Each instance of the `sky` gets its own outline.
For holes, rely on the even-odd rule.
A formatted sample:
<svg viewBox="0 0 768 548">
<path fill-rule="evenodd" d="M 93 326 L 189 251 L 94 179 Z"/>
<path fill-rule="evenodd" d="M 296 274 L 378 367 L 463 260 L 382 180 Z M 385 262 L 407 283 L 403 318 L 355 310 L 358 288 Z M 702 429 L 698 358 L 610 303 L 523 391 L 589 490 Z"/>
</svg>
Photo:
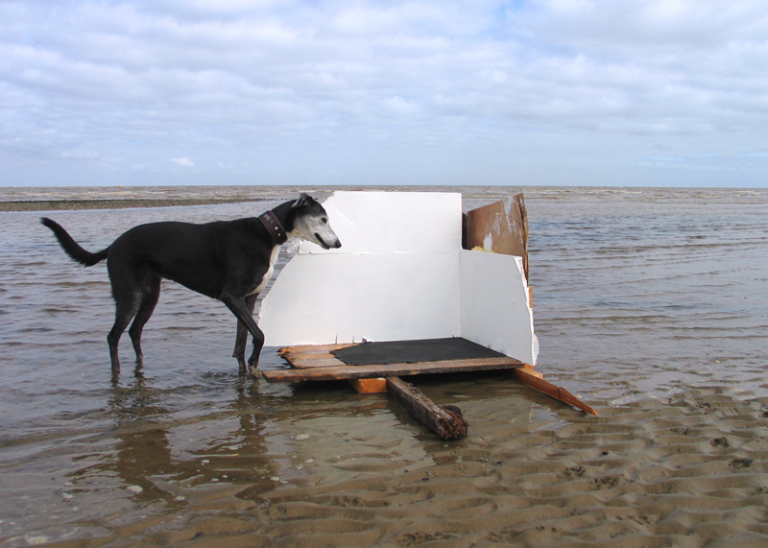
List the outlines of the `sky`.
<svg viewBox="0 0 768 548">
<path fill-rule="evenodd" d="M 138 1 L 0 0 L 0 186 L 228 185 L 551 185 L 768 187 L 768 4 L 763 0 L 471 0 L 372 1 L 368 0 L 167 0 Z"/>
</svg>

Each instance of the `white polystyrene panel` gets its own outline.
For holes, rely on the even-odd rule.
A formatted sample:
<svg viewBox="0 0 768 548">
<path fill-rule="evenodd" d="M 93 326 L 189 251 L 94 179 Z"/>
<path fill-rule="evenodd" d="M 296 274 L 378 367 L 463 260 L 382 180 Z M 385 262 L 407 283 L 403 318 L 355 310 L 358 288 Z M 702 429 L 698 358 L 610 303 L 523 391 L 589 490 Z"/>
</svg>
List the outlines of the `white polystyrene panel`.
<svg viewBox="0 0 768 548">
<path fill-rule="evenodd" d="M 409 253 L 454 252 L 461 248 L 462 228 L 462 205 L 461 194 L 455 193 L 337 191 L 323 203 L 331 225 L 342 243 L 342 248 L 325 251 L 313 243 L 302 242 L 299 253 L 328 254 L 366 253 Z"/>
<path fill-rule="evenodd" d="M 304 244 L 301 251 L 285 267 L 262 303 L 259 322 L 269 346 L 419 339 L 461 336 L 530 364 L 535 364 L 538 351 L 521 259 L 512 256 L 461 250 L 461 198 L 459 194 L 433 193 L 337 192 L 324 203 L 331 224 L 343 244 L 342 249 L 326 252 L 311 244 Z"/>
<path fill-rule="evenodd" d="M 296 255 L 284 268 L 262 303 L 259 324 L 265 335 L 267 346 L 372 341 L 404 340 L 460 336 L 460 277 L 459 252 L 449 253 L 330 254 Z"/>
<path fill-rule="evenodd" d="M 533 316 L 528 301 L 528 290 L 523 271 L 522 258 L 508 255 L 461 250 L 461 333 L 464 338 L 503 353 L 528 364 L 535 365 L 538 351 L 536 339 L 533 330 Z"/>
</svg>

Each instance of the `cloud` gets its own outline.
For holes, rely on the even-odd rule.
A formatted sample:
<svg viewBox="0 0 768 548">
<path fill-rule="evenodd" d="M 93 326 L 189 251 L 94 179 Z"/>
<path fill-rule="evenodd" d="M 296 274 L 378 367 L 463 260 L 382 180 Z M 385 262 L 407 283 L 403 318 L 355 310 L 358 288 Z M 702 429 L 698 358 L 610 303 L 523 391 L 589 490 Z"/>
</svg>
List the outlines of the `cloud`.
<svg viewBox="0 0 768 548">
<path fill-rule="evenodd" d="M 203 182 L 216 180 L 217 165 L 240 166 L 242 182 L 332 181 L 331 172 L 348 182 L 371 176 L 361 158 L 385 172 L 392 154 L 402 155 L 401 165 L 414 165 L 412 174 L 389 173 L 414 183 L 438 161 L 455 162 L 460 153 L 488 165 L 489 150 L 510 155 L 486 180 L 504 180 L 501 170 L 516 164 L 531 182 L 543 168 L 554 181 L 559 171 L 546 163 L 546 154 L 579 159 L 586 143 L 594 143 L 590 155 L 609 150 L 634 166 L 660 146 L 676 149 L 676 155 L 695 157 L 697 152 L 745 156 L 758 148 L 768 115 L 768 42 L 768 15 L 760 2 L 745 1 L 628 0 L 618 3 L 605 0 L 459 1 L 271 1 L 64 1 L 56 4 L 30 0 L 0 3 L 0 161 L 0 185 L 30 177 L 49 181 L 64 157 L 72 170 L 101 166 L 117 181 L 122 166 L 149 166 L 160 179 L 169 157 L 178 167 L 191 156 Z M 598 156 L 577 161 L 587 169 L 601 169 Z M 540 137 L 557 151 L 528 150 Z M 461 183 L 469 174 L 448 168 L 452 182 Z M 250 175 L 256 164 L 261 178 Z"/>
<path fill-rule="evenodd" d="M 191 159 L 184 157 L 180 158 L 173 158 L 169 160 L 173 163 L 174 163 L 179 166 L 186 167 L 193 167 L 196 165 L 195 164 Z"/>
</svg>

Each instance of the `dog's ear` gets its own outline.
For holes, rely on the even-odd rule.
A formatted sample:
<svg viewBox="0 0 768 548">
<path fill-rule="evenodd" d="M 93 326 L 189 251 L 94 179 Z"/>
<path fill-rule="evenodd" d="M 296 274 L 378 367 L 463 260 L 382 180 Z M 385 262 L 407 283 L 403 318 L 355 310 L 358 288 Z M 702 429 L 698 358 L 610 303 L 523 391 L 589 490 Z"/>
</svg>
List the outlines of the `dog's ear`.
<svg viewBox="0 0 768 548">
<path fill-rule="evenodd" d="M 302 193 L 298 199 L 291 205 L 291 209 L 296 209 L 307 206 L 311 205 L 314 201 L 312 197 L 305 193 Z"/>
</svg>

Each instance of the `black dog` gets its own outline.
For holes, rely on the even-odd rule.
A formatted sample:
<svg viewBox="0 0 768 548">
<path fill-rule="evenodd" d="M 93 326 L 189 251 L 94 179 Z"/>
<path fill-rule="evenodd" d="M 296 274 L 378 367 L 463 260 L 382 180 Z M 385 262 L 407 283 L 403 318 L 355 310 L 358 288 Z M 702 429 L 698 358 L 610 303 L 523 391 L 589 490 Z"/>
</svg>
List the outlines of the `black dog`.
<svg viewBox="0 0 768 548">
<path fill-rule="evenodd" d="M 143 357 L 140 341 L 143 328 L 151 316 L 159 298 L 162 278 L 170 279 L 206 296 L 221 300 L 239 320 L 234 353 L 242 372 L 246 371 L 245 352 L 248 331 L 252 335 L 254 349 L 248 363 L 253 373 L 257 371 L 259 355 L 264 343 L 264 335 L 253 318 L 253 309 L 258 295 L 270 281 L 281 244 L 294 237 L 313 242 L 326 249 L 342 247 L 329 222 L 323 207 L 307 194 L 302 194 L 298 200 L 287 202 L 258 217 L 199 224 L 176 222 L 163 222 L 141 225 L 128 230 L 102 251 L 91 253 L 81 248 L 60 225 L 44 217 L 41 222 L 53 231 L 64 251 L 74 260 L 86 266 L 91 266 L 105 259 L 116 305 L 116 320 L 107 337 L 113 373 L 119 372 L 118 345 L 122 333 L 133 319 L 129 332 L 138 363 Z"/>
</svg>

